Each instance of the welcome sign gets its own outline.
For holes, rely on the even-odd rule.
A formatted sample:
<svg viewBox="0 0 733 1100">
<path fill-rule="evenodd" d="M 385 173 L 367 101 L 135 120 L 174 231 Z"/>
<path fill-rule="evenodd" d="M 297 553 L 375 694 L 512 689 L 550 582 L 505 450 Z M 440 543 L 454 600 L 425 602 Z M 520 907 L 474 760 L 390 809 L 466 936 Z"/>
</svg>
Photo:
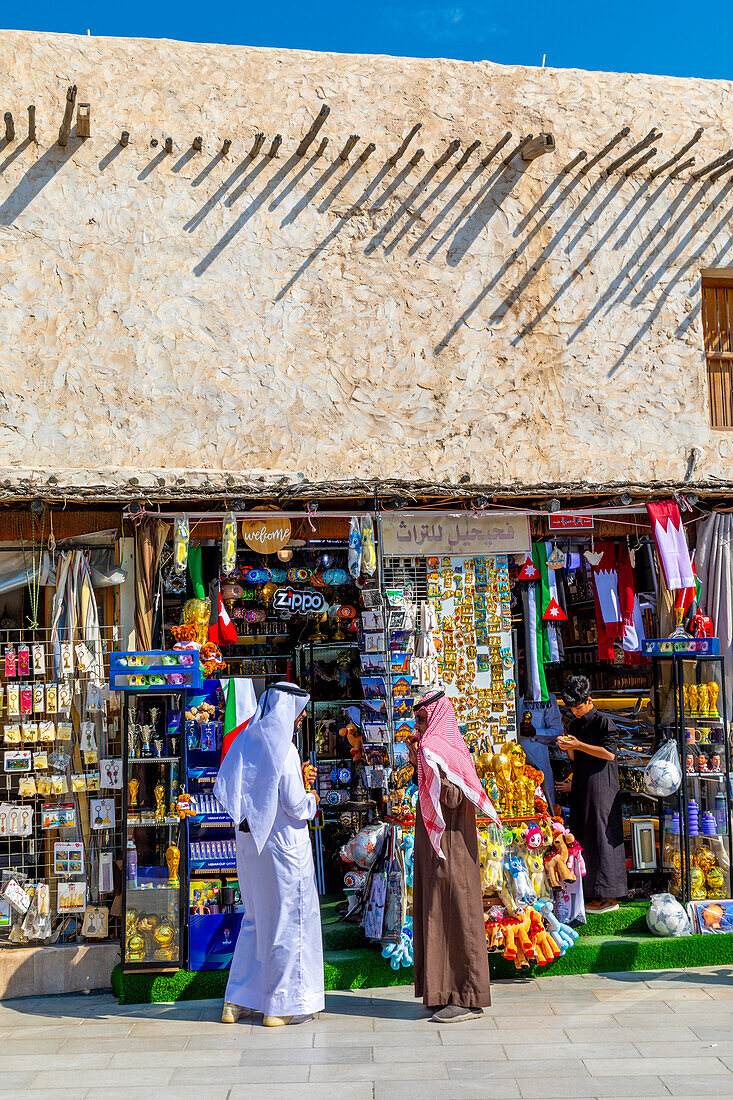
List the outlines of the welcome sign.
<svg viewBox="0 0 733 1100">
<path fill-rule="evenodd" d="M 283 548 L 291 538 L 291 524 L 289 519 L 284 517 L 274 517 L 261 520 L 243 520 L 242 525 L 242 536 L 246 544 L 251 548 L 263 554 L 272 554 Z"/>
</svg>

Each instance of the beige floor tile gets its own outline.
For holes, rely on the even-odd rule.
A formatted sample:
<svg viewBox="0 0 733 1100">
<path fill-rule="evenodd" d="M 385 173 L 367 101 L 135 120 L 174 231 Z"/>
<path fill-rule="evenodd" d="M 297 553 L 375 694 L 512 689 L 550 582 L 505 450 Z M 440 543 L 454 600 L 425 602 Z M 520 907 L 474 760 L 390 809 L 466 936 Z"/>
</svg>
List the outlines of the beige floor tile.
<svg viewBox="0 0 733 1100">
<path fill-rule="evenodd" d="M 260 1091 L 258 1100 L 326 1100 L 322 1083 L 298 1083 L 296 1092 L 292 1085 L 278 1084 L 268 1084 L 266 1091 Z M 345 1080 L 338 1084 L 338 1100 L 372 1100 L 373 1092 L 372 1082 L 356 1082 Z M 226 1100 L 254 1100 L 251 1086 L 234 1085 Z M 191 1100 L 202 1100 L 200 1093 L 198 1097 L 191 1096 Z M 179 1100 L 179 1098 L 171 1096 L 169 1100 Z M 160 1097 L 156 1100 L 167 1100 L 167 1097 Z M 208 1092 L 205 1100 L 209 1100 Z"/>
<path fill-rule="evenodd" d="M 516 1081 L 504 1080 L 495 1081 L 488 1086 L 486 1076 L 471 1080 L 451 1080 L 449 1085 L 440 1081 L 432 1081 L 415 1083 L 401 1082 L 376 1082 L 375 1093 L 375 1100 L 488 1100 L 512 1100 L 520 1097 L 519 1086 Z"/>
<path fill-rule="evenodd" d="M 573 1098 L 596 1098 L 631 1097 L 640 1100 L 653 1097 L 668 1096 L 669 1092 L 660 1078 L 653 1076 L 620 1076 L 616 1078 L 564 1078 L 551 1083 L 544 1077 L 523 1077 L 519 1079 L 520 1095 L 527 1100 L 549 1100 L 549 1096 L 555 1096 L 559 1100 L 573 1100 Z M 557 1091 L 551 1091 L 555 1085 Z"/>
<path fill-rule="evenodd" d="M 272 1083 L 300 1083 L 308 1080 L 309 1070 L 307 1065 L 241 1065 L 235 1066 L 219 1066 L 182 1068 L 174 1071 L 170 1083 L 172 1087 L 179 1085 L 190 1087 L 197 1084 L 208 1089 L 210 1083 L 216 1085 L 228 1083 L 230 1085 L 240 1084 L 261 1085 Z"/>
<path fill-rule="evenodd" d="M 528 1062 L 523 1066 L 520 1062 L 507 1060 L 499 1061 L 488 1055 L 485 1061 L 487 1075 L 494 1079 L 520 1079 L 525 1076 L 543 1077 L 546 1082 L 570 1078 L 574 1080 L 590 1076 L 582 1062 L 570 1056 Z M 476 1071 L 476 1062 L 456 1061 L 450 1058 L 447 1063 L 450 1079 L 472 1078 L 480 1076 Z"/>
<path fill-rule="evenodd" d="M 592 1077 L 616 1076 L 630 1074 L 662 1075 L 666 1077 L 696 1073 L 701 1076 L 727 1076 L 731 1072 L 718 1058 L 702 1053 L 692 1057 L 674 1057 L 672 1048 L 669 1056 L 648 1058 L 618 1059 L 590 1058 L 583 1061 Z"/>
<path fill-rule="evenodd" d="M 448 1074 L 445 1064 L 436 1062 L 408 1062 L 403 1060 L 389 1062 L 353 1065 L 342 1063 L 312 1066 L 309 1081 L 324 1083 L 362 1081 L 410 1081 L 447 1080 Z"/>
</svg>

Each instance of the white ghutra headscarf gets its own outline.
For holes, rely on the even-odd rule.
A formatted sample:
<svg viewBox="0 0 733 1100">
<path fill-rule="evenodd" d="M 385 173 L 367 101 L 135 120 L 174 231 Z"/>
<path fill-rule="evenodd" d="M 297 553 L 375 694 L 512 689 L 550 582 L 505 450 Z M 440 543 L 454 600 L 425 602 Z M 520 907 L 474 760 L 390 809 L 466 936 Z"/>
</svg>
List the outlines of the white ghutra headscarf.
<svg viewBox="0 0 733 1100">
<path fill-rule="evenodd" d="M 222 763 L 214 787 L 214 795 L 237 825 L 246 820 L 258 851 L 261 852 L 273 826 L 277 810 L 279 783 L 288 751 L 293 739 L 295 721 L 306 707 L 310 697 L 308 693 L 293 683 L 281 682 L 267 688 L 260 699 L 255 714 L 233 743 Z"/>
</svg>

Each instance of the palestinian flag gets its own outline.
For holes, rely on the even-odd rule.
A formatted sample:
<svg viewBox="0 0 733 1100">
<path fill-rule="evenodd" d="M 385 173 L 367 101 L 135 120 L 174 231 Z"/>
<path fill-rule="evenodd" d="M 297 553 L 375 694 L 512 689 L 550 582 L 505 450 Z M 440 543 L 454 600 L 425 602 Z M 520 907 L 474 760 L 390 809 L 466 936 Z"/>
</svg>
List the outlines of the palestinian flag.
<svg viewBox="0 0 733 1100">
<path fill-rule="evenodd" d="M 234 677 L 227 680 L 222 680 L 221 685 L 226 697 L 226 701 L 224 725 L 224 735 L 222 743 L 222 761 L 237 737 L 245 728 L 257 709 L 257 702 L 252 680 L 246 678 Z"/>
</svg>

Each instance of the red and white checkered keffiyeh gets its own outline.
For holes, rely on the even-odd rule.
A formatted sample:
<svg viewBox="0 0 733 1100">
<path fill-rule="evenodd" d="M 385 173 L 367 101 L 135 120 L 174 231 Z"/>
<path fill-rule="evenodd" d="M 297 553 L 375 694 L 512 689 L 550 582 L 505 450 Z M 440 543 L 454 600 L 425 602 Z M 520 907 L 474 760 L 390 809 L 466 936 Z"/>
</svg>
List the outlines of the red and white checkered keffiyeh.
<svg viewBox="0 0 733 1100">
<path fill-rule="evenodd" d="M 500 820 L 477 775 L 471 755 L 459 731 L 453 704 L 444 696 L 424 707 L 427 717 L 427 728 L 417 745 L 417 758 L 418 794 L 421 813 L 431 844 L 439 858 L 446 858 L 441 850 L 441 840 L 446 828 L 440 802 L 441 778 L 438 768 L 448 780 L 459 787 L 465 797 L 496 823 L 500 825 Z"/>
</svg>

